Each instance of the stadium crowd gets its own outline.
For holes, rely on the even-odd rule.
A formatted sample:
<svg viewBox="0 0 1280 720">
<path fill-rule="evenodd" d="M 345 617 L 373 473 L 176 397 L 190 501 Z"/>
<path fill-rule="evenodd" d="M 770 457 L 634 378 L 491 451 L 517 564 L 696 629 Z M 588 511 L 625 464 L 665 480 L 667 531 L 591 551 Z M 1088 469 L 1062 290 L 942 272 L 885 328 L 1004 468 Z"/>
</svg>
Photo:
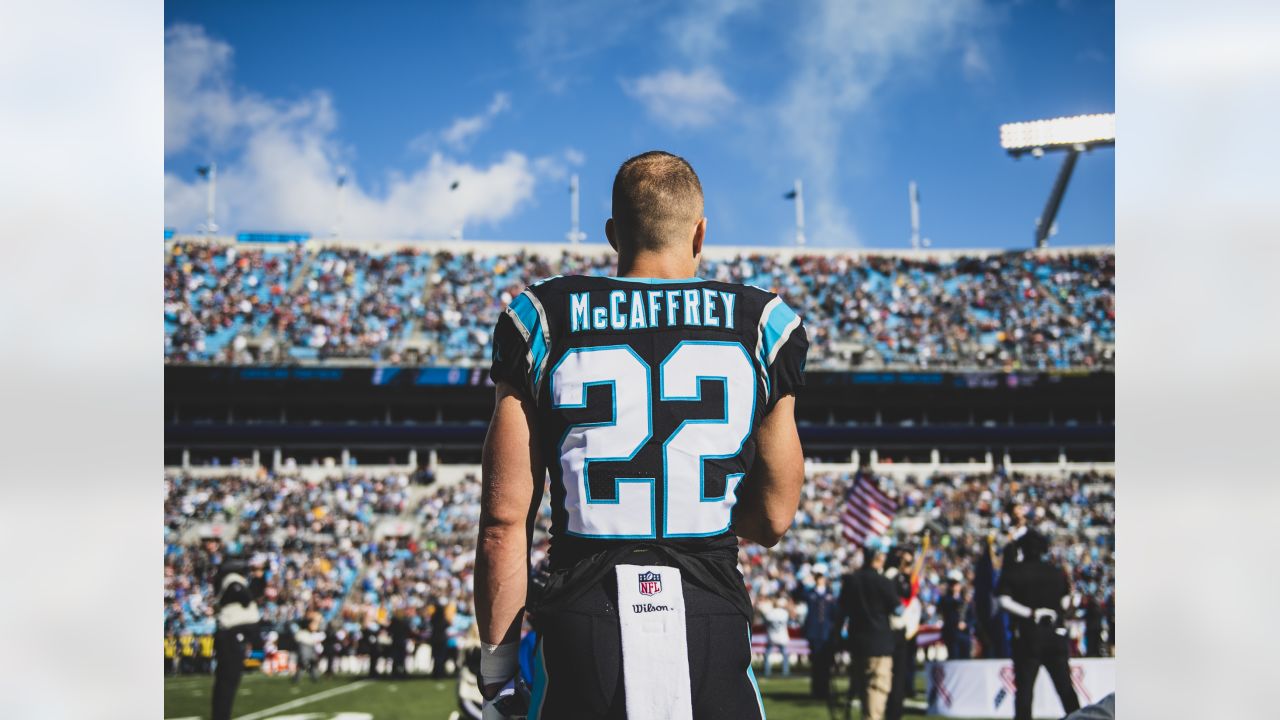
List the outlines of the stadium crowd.
<svg viewBox="0 0 1280 720">
<path fill-rule="evenodd" d="M 482 365 L 488 362 L 490 334 L 500 312 L 529 282 L 559 274 L 611 275 L 615 269 L 611 256 L 562 253 L 559 257 L 527 251 L 494 254 L 423 252 L 409 247 L 387 252 L 338 247 L 305 250 L 299 247 L 272 252 L 185 241 L 171 244 L 165 266 L 166 362 L 301 362 L 338 358 L 432 365 Z M 1114 361 L 1114 255 L 1109 252 L 1062 254 L 1007 252 L 966 256 L 910 256 L 903 254 L 752 254 L 728 260 L 704 260 L 702 277 L 754 285 L 777 292 L 803 316 L 810 334 L 810 368 L 957 368 L 1038 369 L 1111 367 Z"/>
<path fill-rule="evenodd" d="M 275 649 L 292 649 L 297 632 L 317 617 L 324 632 L 317 648 L 328 672 L 445 671 L 447 664 L 415 660 L 417 647 L 431 647 L 430 657 L 455 661 L 459 642 L 473 622 L 472 582 L 479 507 L 479 481 L 471 475 L 456 483 L 416 487 L 408 475 L 394 473 L 379 477 L 352 471 L 318 481 L 264 470 L 211 478 L 179 473 L 165 476 L 165 599 L 166 669 L 202 670 L 197 640 L 213 632 L 212 581 L 220 562 L 231 553 L 250 559 L 252 589 L 263 611 L 263 664 Z M 900 503 L 891 541 L 903 546 L 918 545 L 923 530 L 929 530 L 934 541 L 925 556 L 920 591 L 925 623 L 942 623 L 941 601 L 949 579 L 958 580 L 969 603 L 980 586 L 977 569 L 991 536 L 997 549 L 1008 541 L 1012 517 L 1025 513 L 1026 523 L 1052 540 L 1056 562 L 1069 569 L 1077 599 L 1076 614 L 1112 617 L 1114 605 L 1114 476 L 1093 472 L 1010 474 L 941 474 L 875 478 Z M 858 566 L 862 553 L 842 538 L 838 513 L 855 477 L 849 472 L 810 471 L 793 528 L 773 550 L 743 542 L 738 564 L 763 620 L 775 608 L 772 619 L 800 632 L 809 611 L 803 600 L 820 572 L 832 581 L 837 593 L 841 577 Z M 549 517 L 546 506 L 535 536 L 534 567 L 546 554 Z"/>
</svg>

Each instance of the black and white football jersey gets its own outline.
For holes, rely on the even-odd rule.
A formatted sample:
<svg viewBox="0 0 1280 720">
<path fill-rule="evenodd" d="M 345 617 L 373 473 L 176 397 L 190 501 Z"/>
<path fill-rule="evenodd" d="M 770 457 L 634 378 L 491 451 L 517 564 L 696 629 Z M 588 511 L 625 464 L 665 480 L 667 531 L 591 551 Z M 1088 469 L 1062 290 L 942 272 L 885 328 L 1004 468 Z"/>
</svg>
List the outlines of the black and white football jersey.
<svg viewBox="0 0 1280 720">
<path fill-rule="evenodd" d="M 495 327 L 491 378 L 513 384 L 536 404 L 537 437 L 550 475 L 552 522 L 551 564 L 560 566 L 620 540 L 698 546 L 737 544 L 731 523 L 737 490 L 752 467 L 756 452 L 755 430 L 776 401 L 801 386 L 808 342 L 801 318 L 776 295 L 755 287 L 694 278 L 684 280 L 565 276 L 536 282 L 511 301 Z"/>
</svg>

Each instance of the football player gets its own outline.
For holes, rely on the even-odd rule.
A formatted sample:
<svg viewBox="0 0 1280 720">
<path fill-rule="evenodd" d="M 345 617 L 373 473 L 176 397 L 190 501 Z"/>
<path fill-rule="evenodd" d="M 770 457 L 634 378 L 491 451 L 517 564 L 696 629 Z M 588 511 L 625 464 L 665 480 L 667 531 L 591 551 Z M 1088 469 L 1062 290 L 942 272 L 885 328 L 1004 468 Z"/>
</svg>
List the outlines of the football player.
<svg viewBox="0 0 1280 720">
<path fill-rule="evenodd" d="M 606 235 L 619 256 L 617 277 L 558 276 L 535 283 L 512 300 L 494 329 L 491 376 L 496 386 L 496 406 L 483 450 L 483 493 L 476 565 L 477 612 L 482 643 L 481 681 L 488 717 L 519 715 L 527 699 L 529 718 L 764 718 L 750 660 L 751 604 L 736 562 L 739 537 L 772 547 L 788 529 L 798 507 L 804 462 L 794 419 L 794 394 L 801 385 L 808 342 L 801 318 L 774 293 L 754 287 L 697 277 L 707 228 L 700 180 L 685 159 L 657 150 L 628 159 L 617 172 Z M 552 514 L 549 579 L 535 596 L 529 596 L 529 542 L 548 473 Z M 538 634 L 530 696 L 517 680 L 519 628 L 527 604 Z"/>
</svg>

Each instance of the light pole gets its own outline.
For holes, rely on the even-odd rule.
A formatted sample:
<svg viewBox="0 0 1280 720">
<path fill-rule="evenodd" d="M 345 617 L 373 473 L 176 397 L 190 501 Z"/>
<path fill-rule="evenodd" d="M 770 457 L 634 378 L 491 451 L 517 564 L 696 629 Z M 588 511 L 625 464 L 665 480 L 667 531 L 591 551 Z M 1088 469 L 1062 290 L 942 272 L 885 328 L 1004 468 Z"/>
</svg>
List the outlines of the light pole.
<svg viewBox="0 0 1280 720">
<path fill-rule="evenodd" d="M 197 167 L 197 173 L 207 180 L 207 195 L 206 222 L 203 228 L 206 235 L 212 235 L 217 232 L 218 228 L 214 220 L 215 214 L 217 167 L 215 162 L 211 162 L 208 166 Z"/>
<path fill-rule="evenodd" d="M 586 240 L 586 235 L 580 231 L 579 207 L 580 203 L 579 176 L 576 174 L 571 175 L 570 189 L 570 212 L 571 228 L 567 236 L 570 243 L 575 245 Z"/>
<path fill-rule="evenodd" d="M 785 199 L 793 200 L 795 204 L 795 246 L 802 249 L 805 245 L 804 219 L 803 188 L 801 179 L 795 179 L 793 189 L 784 196 Z"/>
<path fill-rule="evenodd" d="M 339 175 L 336 184 L 336 207 L 335 222 L 332 234 L 334 238 L 340 238 L 342 229 L 343 211 L 346 179 L 346 173 L 345 169 L 339 169 Z"/>
<path fill-rule="evenodd" d="M 920 223 L 919 200 L 918 187 L 916 181 L 912 180 L 909 183 L 909 194 L 911 225 L 911 247 L 914 251 L 920 249 L 920 234 L 919 229 Z"/>
</svg>

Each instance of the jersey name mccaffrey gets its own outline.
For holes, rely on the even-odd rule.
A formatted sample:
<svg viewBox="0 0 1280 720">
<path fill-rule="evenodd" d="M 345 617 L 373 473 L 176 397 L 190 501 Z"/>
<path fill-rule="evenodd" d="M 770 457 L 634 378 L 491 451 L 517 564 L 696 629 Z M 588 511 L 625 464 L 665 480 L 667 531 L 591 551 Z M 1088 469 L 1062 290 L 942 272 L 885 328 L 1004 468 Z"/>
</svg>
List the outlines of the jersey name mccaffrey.
<svg viewBox="0 0 1280 720">
<path fill-rule="evenodd" d="M 737 296 L 734 292 L 704 288 L 689 289 L 613 290 L 607 293 L 577 292 L 569 295 L 570 332 L 594 331 L 617 331 L 690 326 L 735 329 L 736 318 L 735 311 Z"/>
</svg>

